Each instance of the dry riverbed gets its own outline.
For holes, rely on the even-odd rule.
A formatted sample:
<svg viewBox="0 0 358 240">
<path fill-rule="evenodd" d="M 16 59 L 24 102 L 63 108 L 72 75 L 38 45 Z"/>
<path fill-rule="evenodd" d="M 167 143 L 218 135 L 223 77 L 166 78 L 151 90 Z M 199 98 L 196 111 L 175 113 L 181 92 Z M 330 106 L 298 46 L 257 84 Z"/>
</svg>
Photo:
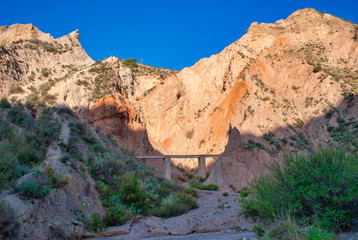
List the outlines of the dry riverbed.
<svg viewBox="0 0 358 240">
<path fill-rule="evenodd" d="M 122 226 L 109 229 L 103 233 L 95 236 L 87 236 L 96 239 L 139 239 L 143 238 L 148 239 L 248 239 L 257 239 L 256 234 L 251 231 L 256 224 L 253 219 L 246 218 L 241 212 L 242 210 L 239 204 L 241 197 L 238 193 L 228 193 L 228 196 L 223 196 L 223 192 L 219 191 L 199 191 L 198 202 L 199 208 L 190 211 L 180 216 L 165 219 L 154 217 L 140 217 Z"/>
</svg>

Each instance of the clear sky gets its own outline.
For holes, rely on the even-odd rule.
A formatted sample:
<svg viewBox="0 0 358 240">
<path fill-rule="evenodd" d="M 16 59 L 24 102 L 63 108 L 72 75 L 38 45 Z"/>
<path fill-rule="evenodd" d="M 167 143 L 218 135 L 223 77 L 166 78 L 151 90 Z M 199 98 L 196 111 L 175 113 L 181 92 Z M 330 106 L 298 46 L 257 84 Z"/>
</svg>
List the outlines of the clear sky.
<svg viewBox="0 0 358 240">
<path fill-rule="evenodd" d="M 143 59 L 144 64 L 181 70 L 182 68 L 194 65 L 199 59 L 210 56 L 219 52 L 228 45 L 241 37 L 246 31 L 252 22 L 267 23 L 272 23 L 280 19 L 285 19 L 294 11 L 309 7 L 332 14 L 351 21 L 358 23 L 358 0 L 301 0 L 269 1 L 213 0 L 190 1 L 186 0 L 174 1 L 169 0 L 153 1 L 148 0 L 86 1 L 69 0 L 57 1 L 4 0 L 0 5 L 0 25 L 10 25 L 14 23 L 32 23 L 43 32 L 48 33 L 57 38 L 79 29 L 80 35 L 80 42 L 88 54 L 96 61 L 111 56 L 117 56 L 124 59 L 129 58 Z"/>
</svg>

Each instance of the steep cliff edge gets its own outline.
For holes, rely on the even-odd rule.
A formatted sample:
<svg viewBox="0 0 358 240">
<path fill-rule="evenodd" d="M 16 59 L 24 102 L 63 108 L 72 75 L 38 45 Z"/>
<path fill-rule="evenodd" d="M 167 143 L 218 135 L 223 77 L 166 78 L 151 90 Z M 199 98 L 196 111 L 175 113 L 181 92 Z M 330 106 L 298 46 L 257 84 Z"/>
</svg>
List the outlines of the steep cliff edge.
<svg viewBox="0 0 358 240">
<path fill-rule="evenodd" d="M 6 97 L 14 102 L 17 100 L 35 107 L 54 105 L 67 106 L 76 111 L 93 125 L 102 129 L 104 133 L 112 135 L 122 147 L 134 149 L 139 153 L 145 153 L 153 150 L 148 141 L 145 129 L 145 124 L 141 119 L 141 111 L 138 102 L 163 82 L 164 78 L 178 71 L 154 67 L 141 64 L 134 68 L 126 67 L 118 57 L 110 57 L 101 61 L 94 62 L 86 53 L 80 44 L 78 30 L 55 40 L 50 34 L 45 34 L 31 24 L 15 24 L 8 27 L 4 26 L 0 28 L 0 97 Z M 113 108 L 108 108 L 109 105 L 120 106 L 120 112 L 130 112 L 130 114 L 119 115 L 117 110 L 112 113 Z M 105 113 L 102 117 L 99 113 Z"/>
<path fill-rule="evenodd" d="M 318 12 L 313 9 L 303 9 L 295 12 L 285 20 L 280 20 L 273 24 L 253 23 L 245 35 L 219 53 L 207 59 L 202 59 L 192 67 L 184 69 L 178 74 L 167 79 L 164 84 L 156 88 L 142 103 L 148 134 L 153 145 L 165 153 L 183 154 L 204 153 L 222 153 L 229 139 L 227 134 L 230 124 L 240 132 L 239 140 L 235 143 L 239 150 L 243 147 L 252 151 L 263 151 L 260 162 L 267 163 L 276 158 L 282 158 L 282 154 L 309 149 L 325 142 L 342 142 L 330 131 L 340 125 L 339 121 L 354 122 L 357 118 L 356 102 L 358 67 L 357 25 L 328 14 Z M 223 171 L 222 175 L 243 175 L 241 167 L 236 167 L 229 172 Z M 196 160 L 182 163 L 189 168 L 196 168 Z M 244 179 L 242 183 L 227 184 L 239 189 L 246 184 Z M 248 155 L 242 157 L 247 164 L 256 162 Z M 314 125 L 305 126 L 307 122 L 317 118 L 322 119 Z M 340 103 L 346 107 L 340 111 L 336 109 Z M 350 142 L 353 149 L 357 149 L 357 142 Z M 235 159 L 235 153 L 230 157 Z"/>
</svg>

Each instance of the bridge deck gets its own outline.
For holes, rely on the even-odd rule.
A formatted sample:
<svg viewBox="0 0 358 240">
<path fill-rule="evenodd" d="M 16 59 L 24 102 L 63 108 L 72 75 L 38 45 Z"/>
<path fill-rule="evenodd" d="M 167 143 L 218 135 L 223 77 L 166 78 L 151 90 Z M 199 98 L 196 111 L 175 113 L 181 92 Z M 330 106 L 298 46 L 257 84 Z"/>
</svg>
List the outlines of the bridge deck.
<svg viewBox="0 0 358 240">
<path fill-rule="evenodd" d="M 142 159 L 156 159 L 173 158 L 194 158 L 205 157 L 205 158 L 209 157 L 215 158 L 213 157 L 217 157 L 221 156 L 217 154 L 207 155 L 204 154 L 200 155 L 165 155 L 147 156 L 136 156 L 137 158 Z"/>
<path fill-rule="evenodd" d="M 164 162 L 164 166 L 165 170 L 164 173 L 164 177 L 169 180 L 171 180 L 171 159 L 174 158 L 198 158 L 198 176 L 204 178 L 206 175 L 206 158 L 211 158 L 218 157 L 221 155 L 215 154 L 208 155 L 202 154 L 200 155 L 170 155 L 142 156 L 136 156 L 137 158 L 142 159 L 162 159 Z"/>
</svg>

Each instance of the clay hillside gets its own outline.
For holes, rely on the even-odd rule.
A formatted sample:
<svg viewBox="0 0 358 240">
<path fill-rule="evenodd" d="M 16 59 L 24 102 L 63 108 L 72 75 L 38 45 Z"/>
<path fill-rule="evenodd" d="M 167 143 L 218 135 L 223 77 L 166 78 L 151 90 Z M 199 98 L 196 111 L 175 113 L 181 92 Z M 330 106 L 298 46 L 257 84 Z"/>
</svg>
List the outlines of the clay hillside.
<svg viewBox="0 0 358 240">
<path fill-rule="evenodd" d="M 179 215 L 199 206 L 194 198 L 196 190 L 187 190 L 189 179 L 201 186 L 204 180 L 193 177 L 197 171 L 197 159 L 173 159 L 173 182 L 164 180 L 162 161 L 139 161 L 134 155 L 183 154 L 221 154 L 219 158 L 208 159 L 206 184 L 216 184 L 222 190 L 233 192 L 250 188 L 249 182 L 266 171 L 266 166 L 274 161 L 282 162 L 285 155 L 298 152 L 304 154 L 321 146 L 344 144 L 350 152 L 358 152 L 358 25 L 313 9 L 304 9 L 295 12 L 286 19 L 269 24 L 252 23 L 246 34 L 217 54 L 201 60 L 191 67 L 178 71 L 145 65 L 130 59 L 123 60 L 113 56 L 95 63 L 80 45 L 78 30 L 57 39 L 40 31 L 33 24 L 0 26 L 0 133 L 0 232 L 5 239 L 62 239 L 99 237 L 95 233 L 102 232 L 109 227 L 121 225 L 139 215 L 165 217 Z M 176 226 L 172 222 L 151 218 L 155 223 L 138 223 L 160 234 L 180 233 L 166 228 Z M 187 220 L 186 233 L 211 231 L 212 226 L 203 227 L 199 221 L 191 226 Z M 232 229 L 233 222 L 218 218 L 216 229 L 223 230 L 223 226 Z M 116 230 L 111 233 L 101 233 L 106 236 L 117 234 L 123 230 Z M 215 202 L 224 195 L 215 192 Z M 251 221 L 245 228 L 252 229 L 253 225 Z M 232 202 L 236 201 L 236 195 L 230 195 Z M 241 218 L 235 222 L 247 223 Z M 218 208 L 225 210 L 222 204 Z"/>
<path fill-rule="evenodd" d="M 62 105 L 67 106 L 80 114 L 95 127 L 102 127 L 105 134 L 111 134 L 120 142 L 120 146 L 130 149 L 136 149 L 138 153 L 150 151 L 150 143 L 146 140 L 145 125 L 142 119 L 139 101 L 152 91 L 156 86 L 161 84 L 168 75 L 174 74 L 178 71 L 148 66 L 143 64 L 127 65 L 116 57 L 111 57 L 102 61 L 94 62 L 86 53 L 80 45 L 78 30 L 55 40 L 51 35 L 43 33 L 31 24 L 24 25 L 15 24 L 9 27 L 0 27 L 0 77 L 1 85 L 0 96 L 7 96 L 9 100 L 14 101 L 20 100 L 33 106 L 49 106 Z"/>
<path fill-rule="evenodd" d="M 275 159 L 282 159 L 282 153 L 288 153 L 315 148 L 320 144 L 344 142 L 356 151 L 358 146 L 357 138 L 358 116 L 357 102 L 358 72 L 358 26 L 331 15 L 318 12 L 313 9 L 303 9 L 295 12 L 285 20 L 280 20 L 273 24 L 253 23 L 245 35 L 218 54 L 201 60 L 192 67 L 183 69 L 180 73 L 170 77 L 141 102 L 149 138 L 154 147 L 164 153 L 182 154 L 199 153 L 224 153 L 214 165 L 207 183 L 217 183 L 226 188 L 232 187 L 237 190 L 248 187 L 247 182 L 264 171 L 264 165 Z M 195 169 L 197 163 L 193 161 L 176 163 Z M 229 138 L 233 141 L 225 148 L 228 142 L 230 125 L 234 130 L 235 137 Z"/>
</svg>

